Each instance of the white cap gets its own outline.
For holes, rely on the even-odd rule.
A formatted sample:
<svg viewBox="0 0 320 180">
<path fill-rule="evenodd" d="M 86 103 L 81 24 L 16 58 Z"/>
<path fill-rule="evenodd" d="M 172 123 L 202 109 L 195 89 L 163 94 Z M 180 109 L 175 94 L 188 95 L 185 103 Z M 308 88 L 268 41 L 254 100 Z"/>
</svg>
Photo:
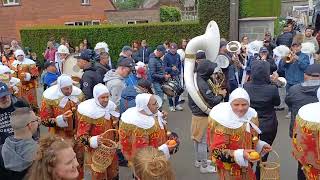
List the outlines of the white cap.
<svg viewBox="0 0 320 180">
<path fill-rule="evenodd" d="M 70 54 L 69 50 L 65 45 L 61 45 L 58 47 L 58 51 L 56 52 L 63 54 Z"/>
</svg>

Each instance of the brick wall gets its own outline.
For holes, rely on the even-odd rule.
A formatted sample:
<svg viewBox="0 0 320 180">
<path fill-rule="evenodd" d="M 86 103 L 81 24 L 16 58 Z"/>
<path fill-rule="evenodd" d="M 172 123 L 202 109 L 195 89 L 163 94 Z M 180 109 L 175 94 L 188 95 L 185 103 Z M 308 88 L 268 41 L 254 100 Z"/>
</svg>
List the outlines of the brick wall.
<svg viewBox="0 0 320 180">
<path fill-rule="evenodd" d="M 84 21 L 100 20 L 101 23 L 106 22 L 107 18 L 104 12 L 106 10 L 111 10 L 115 9 L 112 3 L 108 0 L 91 0 L 89 5 L 81 5 L 81 0 L 20 0 L 20 5 L 16 6 L 3 6 L 2 0 L 0 0 L 0 41 L 7 41 L 14 38 L 20 40 L 19 30 L 23 27 L 38 25 L 64 25 L 65 22 Z"/>
<path fill-rule="evenodd" d="M 128 21 L 139 20 L 144 21 L 142 20 L 146 20 L 150 23 L 151 22 L 159 22 L 160 20 L 160 11 L 157 7 L 157 9 L 147 9 L 127 10 L 120 10 L 116 11 L 112 10 L 107 10 L 105 11 L 106 15 L 108 18 L 108 23 L 119 24 L 127 24 Z"/>
</svg>

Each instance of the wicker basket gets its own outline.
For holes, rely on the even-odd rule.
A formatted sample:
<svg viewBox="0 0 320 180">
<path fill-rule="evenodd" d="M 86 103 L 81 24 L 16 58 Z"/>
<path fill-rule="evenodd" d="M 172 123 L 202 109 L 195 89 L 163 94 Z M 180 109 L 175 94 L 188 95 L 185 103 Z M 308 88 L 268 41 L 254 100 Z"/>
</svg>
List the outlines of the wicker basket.
<svg viewBox="0 0 320 180">
<path fill-rule="evenodd" d="M 102 142 L 96 150 L 95 148 L 92 158 L 92 162 L 91 167 L 93 171 L 101 173 L 105 172 L 108 166 L 110 166 L 114 158 L 118 144 L 114 141 L 107 138 L 103 138 Z M 110 132 L 117 132 L 118 134 L 118 130 L 114 129 L 109 129 L 103 134 L 106 134 Z"/>
<path fill-rule="evenodd" d="M 260 159 L 260 180 L 280 180 L 280 161 L 278 153 L 276 151 L 272 151 L 269 153 L 273 152 L 276 156 L 276 160 L 274 161 L 270 161 L 262 162 Z"/>
</svg>

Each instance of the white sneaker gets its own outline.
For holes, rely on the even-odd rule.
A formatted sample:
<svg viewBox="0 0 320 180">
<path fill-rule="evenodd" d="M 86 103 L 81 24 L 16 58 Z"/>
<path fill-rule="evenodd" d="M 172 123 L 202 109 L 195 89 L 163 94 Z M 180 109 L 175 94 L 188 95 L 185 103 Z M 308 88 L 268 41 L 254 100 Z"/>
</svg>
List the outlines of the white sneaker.
<svg viewBox="0 0 320 180">
<path fill-rule="evenodd" d="M 217 172 L 216 167 L 211 165 L 209 165 L 205 168 L 204 169 L 201 165 L 200 168 L 200 172 L 205 174 L 206 173 L 213 173 Z"/>
<path fill-rule="evenodd" d="M 171 112 L 175 112 L 176 111 L 174 107 L 169 107 L 169 109 Z"/>
<path fill-rule="evenodd" d="M 177 105 L 176 108 L 176 110 L 181 111 L 183 111 L 183 107 L 181 105 Z"/>
<path fill-rule="evenodd" d="M 195 161 L 194 165 L 196 168 L 200 168 L 201 165 L 201 161 Z M 211 165 L 212 161 L 211 160 L 207 160 L 207 164 L 210 165 Z"/>
<path fill-rule="evenodd" d="M 289 113 L 285 116 L 286 119 L 290 119 L 291 117 L 291 112 L 287 112 Z"/>
</svg>

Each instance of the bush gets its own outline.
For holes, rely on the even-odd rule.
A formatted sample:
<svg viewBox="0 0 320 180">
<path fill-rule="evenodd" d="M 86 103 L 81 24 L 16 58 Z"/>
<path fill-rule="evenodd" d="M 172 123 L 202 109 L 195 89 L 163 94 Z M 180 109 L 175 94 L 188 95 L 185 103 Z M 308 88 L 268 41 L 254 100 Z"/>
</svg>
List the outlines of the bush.
<svg viewBox="0 0 320 180">
<path fill-rule="evenodd" d="M 212 20 L 216 21 L 219 27 L 220 31 L 220 36 L 228 39 L 229 35 L 230 17 L 230 4 L 229 0 L 199 0 L 199 4 L 198 11 L 200 23 L 202 27 L 206 27 L 208 23 Z"/>
<path fill-rule="evenodd" d="M 181 21 L 181 12 L 177 7 L 161 6 L 160 9 L 160 21 L 163 22 L 176 22 Z"/>
<path fill-rule="evenodd" d="M 98 42 L 105 41 L 109 46 L 111 58 L 114 62 L 118 59 L 120 51 L 124 45 L 131 45 L 132 40 L 139 40 L 146 39 L 151 47 L 155 47 L 156 45 L 161 44 L 166 40 L 168 40 L 179 43 L 182 38 L 191 38 L 204 33 L 198 22 L 182 22 L 178 23 L 155 23 L 131 25 L 108 25 L 94 26 L 74 27 L 66 26 L 44 27 L 25 28 L 20 31 L 23 46 L 32 48 L 39 56 L 44 52 L 47 42 L 50 37 L 54 37 L 57 39 L 61 37 L 65 37 L 69 41 L 71 45 L 76 46 L 86 37 L 93 47 Z"/>
<path fill-rule="evenodd" d="M 281 10 L 281 0 L 240 0 L 240 18 L 251 17 L 276 17 L 280 16 Z"/>
</svg>

